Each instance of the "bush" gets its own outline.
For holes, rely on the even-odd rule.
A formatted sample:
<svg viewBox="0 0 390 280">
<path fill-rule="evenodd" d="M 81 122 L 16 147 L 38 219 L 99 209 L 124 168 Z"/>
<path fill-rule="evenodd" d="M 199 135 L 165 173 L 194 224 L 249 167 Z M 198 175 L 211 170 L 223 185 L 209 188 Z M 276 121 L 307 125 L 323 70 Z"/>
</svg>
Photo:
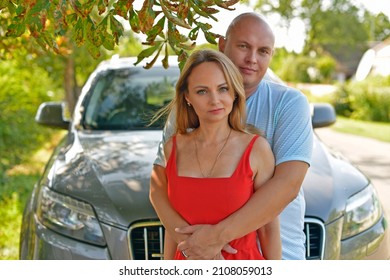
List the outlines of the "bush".
<svg viewBox="0 0 390 280">
<path fill-rule="evenodd" d="M 0 154 L 2 155 L 0 161 L 0 186 L 5 183 L 5 171 L 15 165 L 19 164 L 30 157 L 33 152 L 43 144 L 51 135 L 52 131 L 39 126 L 35 123 L 34 118 L 39 104 L 52 99 L 52 94 L 48 91 L 53 83 L 44 71 L 39 68 L 34 69 L 34 73 L 30 67 L 24 66 L 28 64 L 21 65 L 14 61 L 0 61 L 0 111 L 2 116 L 0 122 Z"/>
<path fill-rule="evenodd" d="M 312 83 L 330 83 L 332 79 L 336 67 L 336 63 L 334 59 L 328 55 L 324 55 L 319 57 L 311 57 L 293 54 L 289 54 L 284 52 L 280 54 L 277 58 L 276 62 L 271 64 L 271 66 L 276 73 L 285 81 L 289 82 Z"/>
<path fill-rule="evenodd" d="M 285 81 L 290 82 L 298 82 L 307 83 L 311 82 L 311 78 L 309 74 L 308 69 L 312 68 L 313 64 L 314 64 L 312 59 L 307 57 L 298 57 L 289 55 L 285 58 L 284 63 L 281 68 L 277 70 L 277 74 Z"/>
<path fill-rule="evenodd" d="M 55 92 L 54 83 L 41 68 L 35 66 L 32 72 L 31 61 L 14 61 L 0 61 L 0 110 L 1 114 L 0 125 L 0 214 L 0 259 L 17 259 L 18 255 L 19 234 L 23 210 L 26 200 L 39 176 L 40 170 L 34 166 L 38 160 L 32 156 L 38 149 L 42 147 L 44 142 L 50 140 L 54 131 L 36 124 L 34 120 L 37 109 L 40 103 L 56 98 L 49 90 Z"/>
<path fill-rule="evenodd" d="M 390 77 L 372 76 L 361 82 L 351 81 L 340 88 L 335 95 L 333 103 L 335 107 L 337 114 L 355 119 L 371 121 L 390 122 Z"/>
</svg>

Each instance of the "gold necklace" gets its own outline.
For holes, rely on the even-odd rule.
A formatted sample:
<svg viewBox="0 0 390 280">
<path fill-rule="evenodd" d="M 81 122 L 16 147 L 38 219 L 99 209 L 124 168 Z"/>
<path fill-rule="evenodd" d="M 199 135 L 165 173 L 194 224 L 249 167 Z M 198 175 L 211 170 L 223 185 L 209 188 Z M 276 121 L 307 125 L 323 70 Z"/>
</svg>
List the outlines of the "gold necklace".
<svg viewBox="0 0 390 280">
<path fill-rule="evenodd" d="M 205 175 L 202 170 L 198 155 L 197 142 L 196 136 L 194 139 L 195 147 L 195 149 L 196 157 L 199 168 L 201 173 L 204 178 L 210 177 L 210 176 L 212 173 L 218 160 L 222 153 L 224 148 L 226 145 L 230 137 L 232 131 L 231 127 L 228 135 L 222 147 L 218 153 L 211 168 L 209 172 Z"/>
</svg>

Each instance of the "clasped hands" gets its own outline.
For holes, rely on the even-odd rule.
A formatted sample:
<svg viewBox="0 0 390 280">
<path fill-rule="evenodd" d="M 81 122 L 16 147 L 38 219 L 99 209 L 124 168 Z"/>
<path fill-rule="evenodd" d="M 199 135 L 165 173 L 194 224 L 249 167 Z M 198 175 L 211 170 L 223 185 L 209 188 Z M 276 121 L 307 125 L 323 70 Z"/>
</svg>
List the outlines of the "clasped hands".
<svg viewBox="0 0 390 280">
<path fill-rule="evenodd" d="M 237 253 L 237 250 L 231 247 L 226 240 L 222 239 L 219 232 L 218 232 L 213 225 L 194 225 L 175 229 L 176 233 L 184 234 L 188 236 L 185 240 L 180 242 L 178 245 L 178 249 L 187 259 L 192 260 L 223 260 L 222 251 L 232 254 Z"/>
</svg>

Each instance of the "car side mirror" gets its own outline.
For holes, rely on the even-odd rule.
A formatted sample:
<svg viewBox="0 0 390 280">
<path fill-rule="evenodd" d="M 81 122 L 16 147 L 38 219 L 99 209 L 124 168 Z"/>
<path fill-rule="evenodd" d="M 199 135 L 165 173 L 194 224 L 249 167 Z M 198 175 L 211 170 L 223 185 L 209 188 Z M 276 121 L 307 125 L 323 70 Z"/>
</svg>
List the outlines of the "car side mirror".
<svg viewBox="0 0 390 280">
<path fill-rule="evenodd" d="M 312 122 L 313 128 L 318 128 L 330 126 L 336 122 L 336 115 L 334 107 L 331 104 L 327 103 L 313 103 L 312 106 Z"/>
<path fill-rule="evenodd" d="M 54 128 L 67 129 L 68 129 L 70 122 L 64 118 L 65 108 L 65 103 L 63 102 L 43 102 L 39 107 L 35 117 L 35 120 L 38 124 Z"/>
</svg>

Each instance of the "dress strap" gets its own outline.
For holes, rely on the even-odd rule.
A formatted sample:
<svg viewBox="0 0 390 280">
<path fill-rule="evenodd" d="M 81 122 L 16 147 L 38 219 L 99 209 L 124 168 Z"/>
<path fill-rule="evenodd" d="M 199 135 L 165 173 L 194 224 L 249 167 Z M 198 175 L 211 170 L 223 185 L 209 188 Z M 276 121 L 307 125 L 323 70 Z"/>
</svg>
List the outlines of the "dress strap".
<svg viewBox="0 0 390 280">
<path fill-rule="evenodd" d="M 252 139 L 248 145 L 247 150 L 249 150 L 249 154 L 250 153 L 256 140 L 261 136 L 257 134 L 255 135 L 254 135 Z"/>
<path fill-rule="evenodd" d="M 255 134 L 247 146 L 241 158 L 235 171 L 233 175 L 239 176 L 243 176 L 245 174 L 249 174 L 250 178 L 252 175 L 252 170 L 250 166 L 250 156 L 253 146 L 255 142 L 260 136 L 260 135 Z"/>
<path fill-rule="evenodd" d="M 252 139 L 248 145 L 244 153 L 243 158 L 247 158 L 249 163 L 249 157 L 251 152 L 253 148 L 253 146 L 255 142 L 260 136 L 260 135 L 255 134 L 257 135 L 254 135 Z"/>
</svg>

